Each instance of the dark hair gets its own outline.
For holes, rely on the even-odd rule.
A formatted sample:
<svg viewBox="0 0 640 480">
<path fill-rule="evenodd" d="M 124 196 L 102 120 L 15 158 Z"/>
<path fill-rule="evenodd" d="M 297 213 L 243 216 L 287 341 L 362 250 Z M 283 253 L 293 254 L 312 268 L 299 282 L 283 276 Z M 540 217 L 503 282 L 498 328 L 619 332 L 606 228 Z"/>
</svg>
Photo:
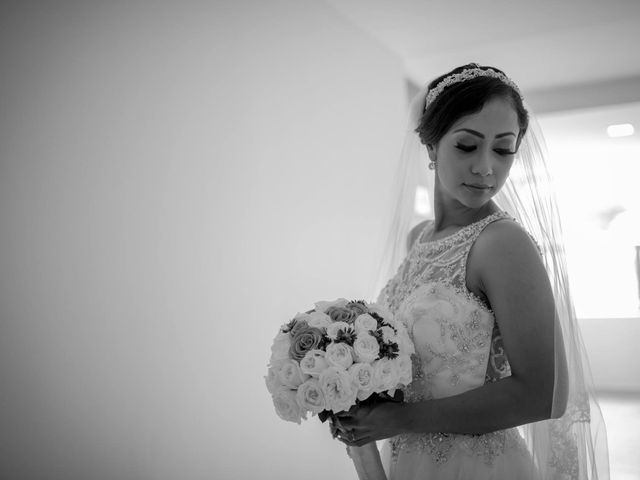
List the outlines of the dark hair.
<svg viewBox="0 0 640 480">
<path fill-rule="evenodd" d="M 512 104 L 517 114 L 519 127 L 518 144 L 526 132 L 529 120 L 529 115 L 523 104 L 520 94 L 511 86 L 496 78 L 480 76 L 447 86 L 431 103 L 423 114 L 419 124 L 415 131 L 419 134 L 420 140 L 424 145 L 437 144 L 450 128 L 463 116 L 479 112 L 489 100 L 497 97 L 506 99 Z M 502 71 L 494 67 L 482 66 L 472 63 L 457 68 L 433 80 L 428 86 L 429 91 L 436 87 L 442 80 L 450 75 L 459 73 L 466 69 L 477 68 L 496 71 L 504 75 Z"/>
</svg>

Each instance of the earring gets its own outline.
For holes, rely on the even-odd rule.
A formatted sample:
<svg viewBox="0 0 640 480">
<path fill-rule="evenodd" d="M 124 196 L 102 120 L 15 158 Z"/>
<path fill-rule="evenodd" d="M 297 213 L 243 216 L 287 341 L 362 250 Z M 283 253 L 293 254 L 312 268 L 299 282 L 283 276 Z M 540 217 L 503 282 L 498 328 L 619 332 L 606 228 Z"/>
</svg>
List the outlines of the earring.
<svg viewBox="0 0 640 480">
<path fill-rule="evenodd" d="M 431 170 L 435 170 L 436 166 L 436 162 L 434 161 L 430 161 L 428 165 L 428 168 Z"/>
</svg>

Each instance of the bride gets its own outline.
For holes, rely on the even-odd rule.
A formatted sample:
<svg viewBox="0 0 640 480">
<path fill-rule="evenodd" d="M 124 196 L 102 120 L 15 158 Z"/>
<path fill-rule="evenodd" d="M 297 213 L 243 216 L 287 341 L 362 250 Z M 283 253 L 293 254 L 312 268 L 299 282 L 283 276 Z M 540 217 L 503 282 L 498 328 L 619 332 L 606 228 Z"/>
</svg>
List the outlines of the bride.
<svg viewBox="0 0 640 480">
<path fill-rule="evenodd" d="M 413 381 L 404 393 L 404 403 L 387 403 L 357 408 L 338 416 L 332 429 L 346 445 L 361 478 L 400 480 L 435 479 L 608 479 L 606 438 L 600 412 L 589 385 L 588 368 L 569 295 L 557 213 L 549 185 L 541 141 L 516 84 L 498 69 L 469 63 L 434 80 L 412 101 L 411 125 L 400 166 L 397 208 L 386 256 L 392 275 L 377 300 L 404 322 L 414 342 Z M 433 202 L 435 218 L 409 229 L 417 174 L 427 166 L 435 173 Z M 376 442 L 386 440 L 379 455 Z"/>
</svg>

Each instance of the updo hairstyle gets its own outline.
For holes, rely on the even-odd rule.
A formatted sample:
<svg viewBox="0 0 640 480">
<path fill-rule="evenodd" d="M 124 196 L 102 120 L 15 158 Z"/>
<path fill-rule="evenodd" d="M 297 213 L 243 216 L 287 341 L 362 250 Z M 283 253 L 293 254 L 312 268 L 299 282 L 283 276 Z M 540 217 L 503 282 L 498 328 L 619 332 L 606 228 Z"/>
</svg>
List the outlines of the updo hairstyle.
<svg viewBox="0 0 640 480">
<path fill-rule="evenodd" d="M 520 94 L 509 85 L 496 78 L 480 76 L 447 86 L 431 103 L 423 114 L 416 131 L 423 145 L 436 145 L 447 132 L 461 117 L 481 111 L 485 104 L 490 100 L 497 97 L 502 98 L 511 103 L 517 113 L 519 132 L 516 144 L 518 146 L 528 127 L 529 115 L 523 104 Z M 433 80 L 428 86 L 429 92 L 448 76 L 459 73 L 467 69 L 479 68 L 485 70 L 492 70 L 504 74 L 501 70 L 493 67 L 483 66 L 472 63 L 457 68 Z"/>
</svg>

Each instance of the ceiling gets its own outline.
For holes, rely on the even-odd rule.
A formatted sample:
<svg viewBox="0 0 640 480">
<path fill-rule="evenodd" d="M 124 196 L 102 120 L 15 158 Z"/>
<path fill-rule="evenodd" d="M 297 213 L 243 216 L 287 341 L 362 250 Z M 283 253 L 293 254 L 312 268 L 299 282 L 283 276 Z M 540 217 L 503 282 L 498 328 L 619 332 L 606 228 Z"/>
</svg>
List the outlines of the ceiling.
<svg viewBox="0 0 640 480">
<path fill-rule="evenodd" d="M 524 2 L 517 0 L 493 0 L 485 2 L 474 0 L 459 0 L 446 2 L 426 0 L 324 0 L 351 22 L 402 58 L 409 81 L 420 85 L 460 64 L 471 62 L 496 66 L 507 72 L 525 91 L 547 91 L 579 84 L 596 84 L 605 87 L 609 81 L 623 79 L 630 83 L 640 98 L 640 0 L 531 0 Z"/>
</svg>

